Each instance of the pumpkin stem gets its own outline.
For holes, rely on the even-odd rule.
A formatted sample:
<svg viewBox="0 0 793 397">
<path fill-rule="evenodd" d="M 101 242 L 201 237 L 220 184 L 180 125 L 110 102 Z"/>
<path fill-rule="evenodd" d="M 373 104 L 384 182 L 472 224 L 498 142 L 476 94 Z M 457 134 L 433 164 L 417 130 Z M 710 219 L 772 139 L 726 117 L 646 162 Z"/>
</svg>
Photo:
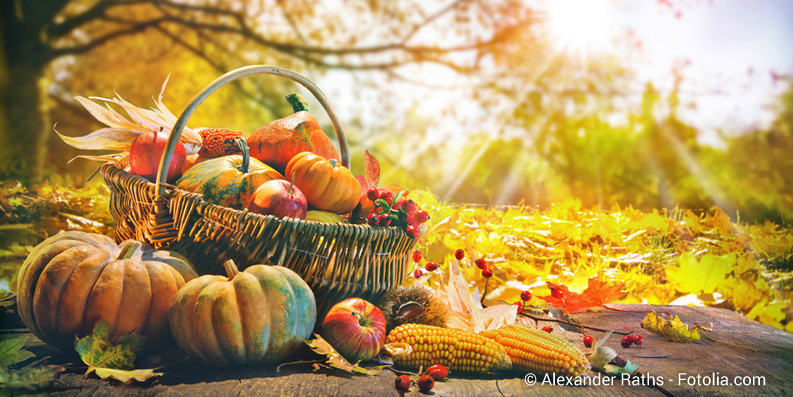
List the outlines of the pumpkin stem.
<svg viewBox="0 0 793 397">
<path fill-rule="evenodd" d="M 307 102 L 304 98 L 297 93 L 292 92 L 286 95 L 286 99 L 288 103 L 292 106 L 293 112 L 296 113 L 302 111 L 309 111 L 309 106 Z"/>
<path fill-rule="evenodd" d="M 228 259 L 223 265 L 226 271 L 229 281 L 231 281 L 234 277 L 240 273 L 240 272 L 235 263 L 232 259 Z"/>
<path fill-rule="evenodd" d="M 331 166 L 335 168 L 338 162 L 336 159 L 330 159 L 329 161 L 331 165 Z"/>
<path fill-rule="evenodd" d="M 133 240 L 128 240 L 124 242 L 120 245 L 121 250 L 120 253 L 116 259 L 127 259 L 131 257 L 135 251 L 142 247 L 143 244 L 141 242 Z"/>
<path fill-rule="evenodd" d="M 248 173 L 249 171 L 250 157 L 249 152 L 249 148 L 245 139 L 239 138 L 235 138 L 234 142 L 242 152 L 243 160 L 241 167 L 238 169 L 243 173 Z"/>
</svg>

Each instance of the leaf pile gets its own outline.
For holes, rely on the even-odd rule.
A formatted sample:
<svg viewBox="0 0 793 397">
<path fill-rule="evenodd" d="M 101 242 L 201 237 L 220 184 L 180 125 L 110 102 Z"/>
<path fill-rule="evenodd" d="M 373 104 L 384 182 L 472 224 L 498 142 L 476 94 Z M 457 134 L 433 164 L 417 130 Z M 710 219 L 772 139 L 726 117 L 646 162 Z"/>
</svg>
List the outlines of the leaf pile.
<svg viewBox="0 0 793 397">
<path fill-rule="evenodd" d="M 626 295 L 620 298 L 608 295 L 622 303 L 669 304 L 676 301 L 731 309 L 766 324 L 793 332 L 793 322 L 786 321 L 793 316 L 793 275 L 785 261 L 793 255 L 793 225 L 735 223 L 718 207 L 699 213 L 681 209 L 644 212 L 631 208 L 583 208 L 580 201 L 568 199 L 542 211 L 524 206 L 497 208 L 455 206 L 440 202 L 428 192 L 415 192 L 414 197 L 431 216 L 428 232 L 418 247 L 429 262 L 448 263 L 456 249 L 465 248 L 466 258 L 460 265 L 463 276 L 482 292 L 485 280 L 472 261 L 483 256 L 494 273 L 489 285 L 488 299 L 517 302 L 521 291 L 531 289 L 534 296 L 528 305 L 544 306 L 548 303 L 541 298 L 550 294 L 550 283 L 565 286 L 568 297 L 575 292 L 585 295 L 591 279 Z M 588 307 L 588 302 L 573 302 L 568 298 L 568 309 Z M 429 279 L 428 286 L 438 280 Z"/>
</svg>

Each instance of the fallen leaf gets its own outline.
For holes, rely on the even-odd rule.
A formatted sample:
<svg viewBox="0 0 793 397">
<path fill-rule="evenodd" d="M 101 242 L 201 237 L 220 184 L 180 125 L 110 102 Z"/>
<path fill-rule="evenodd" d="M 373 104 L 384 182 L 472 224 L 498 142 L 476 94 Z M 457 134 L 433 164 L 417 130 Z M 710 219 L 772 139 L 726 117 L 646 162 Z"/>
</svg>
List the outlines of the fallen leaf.
<svg viewBox="0 0 793 397">
<path fill-rule="evenodd" d="M 12 372 L 8 372 L 4 369 L 0 369 L 0 396 L 6 394 L 1 392 L 10 392 L 11 394 L 22 393 L 33 393 L 43 391 L 51 387 L 54 382 L 57 378 L 59 373 L 65 370 L 65 367 L 47 365 L 45 366 L 35 366 L 31 365 Z"/>
<path fill-rule="evenodd" d="M 357 364 L 352 364 L 348 361 L 339 353 L 334 349 L 332 345 L 319 335 L 315 333 L 315 339 L 307 341 L 304 341 L 314 352 L 320 355 L 326 356 L 326 363 L 331 367 L 343 370 L 349 373 L 360 373 L 368 375 L 374 375 L 381 371 L 385 366 L 362 367 Z"/>
<path fill-rule="evenodd" d="M 85 374 L 86 376 L 92 373 L 94 373 L 102 379 L 114 379 L 128 384 L 132 382 L 133 380 L 139 382 L 144 382 L 153 377 L 160 376 L 163 374 L 154 371 L 156 370 L 154 369 L 123 370 L 90 366 L 88 370 Z"/>
<path fill-rule="evenodd" d="M 151 369 L 135 369 L 134 362 L 137 355 L 144 345 L 146 338 L 131 333 L 118 338 L 118 343 L 112 343 L 110 339 L 109 326 L 104 321 L 96 322 L 93 333 L 83 338 L 75 338 L 75 348 L 83 362 L 89 366 L 85 374 L 86 376 L 93 373 L 103 379 L 112 378 L 127 383 L 133 380 L 140 382 L 146 381 L 152 377 L 162 375 Z"/>
<path fill-rule="evenodd" d="M 653 311 L 647 314 L 641 323 L 641 327 L 655 334 L 659 335 L 676 342 L 689 342 L 701 339 L 697 328 L 689 329 L 688 325 L 682 322 L 677 315 L 670 321 L 663 318 Z"/>
<path fill-rule="evenodd" d="M 364 159 L 365 175 L 367 183 L 371 187 L 377 187 L 379 183 L 380 177 L 380 166 L 378 160 L 365 149 L 364 155 Z"/>
<path fill-rule="evenodd" d="M 27 360 L 35 356 L 34 354 L 24 348 L 27 337 L 18 337 L 16 338 L 11 338 L 0 341 L 0 363 L 4 369 L 10 366 Z"/>
<path fill-rule="evenodd" d="M 604 305 L 622 298 L 625 294 L 621 290 L 624 283 L 620 283 L 612 287 L 594 277 L 588 279 L 588 287 L 580 294 L 569 290 L 566 285 L 557 285 L 551 282 L 547 282 L 548 289 L 559 289 L 563 295 L 562 299 L 555 298 L 551 295 L 538 297 L 548 302 L 550 306 L 557 308 L 564 308 L 566 312 L 571 314 L 583 312 L 590 310 L 596 310 L 600 308 Z"/>
</svg>

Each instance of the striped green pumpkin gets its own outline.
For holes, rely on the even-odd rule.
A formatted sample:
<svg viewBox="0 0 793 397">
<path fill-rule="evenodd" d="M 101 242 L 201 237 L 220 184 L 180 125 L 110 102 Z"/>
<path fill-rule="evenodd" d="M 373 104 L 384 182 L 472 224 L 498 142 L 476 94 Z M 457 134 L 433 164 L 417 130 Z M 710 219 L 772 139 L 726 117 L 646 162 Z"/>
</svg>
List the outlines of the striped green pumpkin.
<svg viewBox="0 0 793 397">
<path fill-rule="evenodd" d="M 206 275 L 187 282 L 174 298 L 169 319 L 172 333 L 180 348 L 191 356 L 217 366 L 225 366 L 247 364 L 269 364 L 282 361 L 294 353 L 311 334 L 316 320 L 316 304 L 314 294 L 305 282 L 292 270 L 281 266 L 253 265 L 241 273 L 230 259 L 224 265 L 229 276 Z"/>
<path fill-rule="evenodd" d="M 220 157 L 201 162 L 188 169 L 176 183 L 177 187 L 187 191 L 202 194 L 207 201 L 215 204 L 240 210 L 246 208 L 256 189 L 265 182 L 275 179 L 284 179 L 280 173 L 257 159 L 250 157 L 247 145 L 242 138 L 236 141 L 242 151 L 242 155 L 232 155 Z"/>
</svg>

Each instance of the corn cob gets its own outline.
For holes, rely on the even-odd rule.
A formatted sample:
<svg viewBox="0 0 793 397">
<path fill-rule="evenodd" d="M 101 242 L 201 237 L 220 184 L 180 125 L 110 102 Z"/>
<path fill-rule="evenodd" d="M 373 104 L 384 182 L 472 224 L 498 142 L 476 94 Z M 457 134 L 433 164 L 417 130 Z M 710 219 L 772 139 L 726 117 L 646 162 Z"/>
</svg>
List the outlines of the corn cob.
<svg viewBox="0 0 793 397">
<path fill-rule="evenodd" d="M 467 372 L 486 372 L 498 370 L 507 370 L 511 368 L 511 362 L 503 347 L 491 340 L 470 332 L 433 326 L 429 325 L 408 323 L 397 327 L 388 334 L 388 343 L 399 342 L 409 344 L 413 350 L 410 354 L 395 358 L 395 365 L 411 368 L 426 367 L 437 364 L 445 365 L 450 371 Z"/>
<path fill-rule="evenodd" d="M 515 324 L 496 330 L 482 332 L 480 335 L 492 339 L 505 347 L 506 351 L 512 362 L 513 369 L 524 372 L 547 373 L 554 373 L 571 376 L 581 375 L 589 369 L 589 364 L 585 356 L 578 348 L 568 341 L 557 336 L 541 330 Z"/>
</svg>

